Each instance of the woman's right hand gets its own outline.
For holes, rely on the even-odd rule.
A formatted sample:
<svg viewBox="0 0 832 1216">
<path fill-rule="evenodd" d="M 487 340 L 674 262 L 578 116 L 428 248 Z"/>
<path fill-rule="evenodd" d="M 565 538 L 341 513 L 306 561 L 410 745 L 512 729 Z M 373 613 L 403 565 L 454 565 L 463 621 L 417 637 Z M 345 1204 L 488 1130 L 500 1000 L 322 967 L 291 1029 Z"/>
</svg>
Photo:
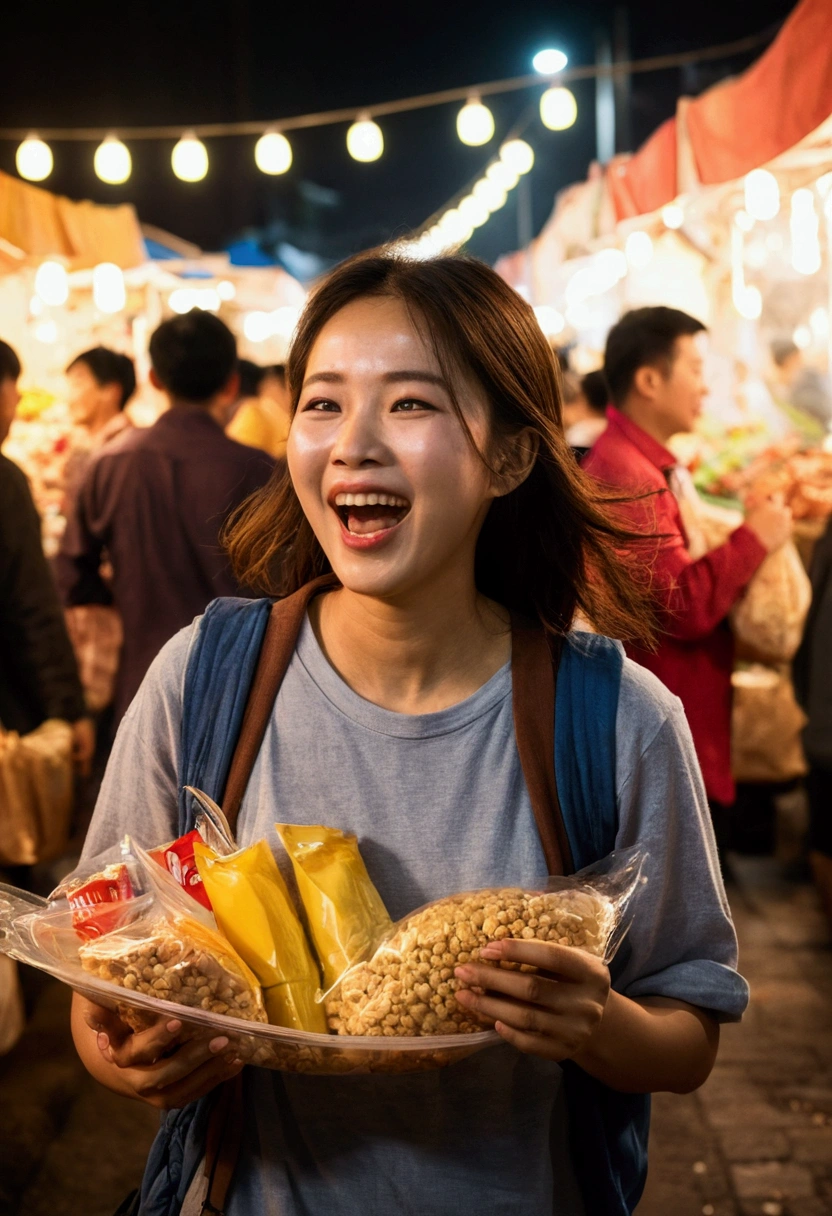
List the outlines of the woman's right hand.
<svg viewBox="0 0 832 1216">
<path fill-rule="evenodd" d="M 91 1073 L 106 1086 L 162 1110 L 182 1107 L 204 1096 L 219 1084 L 236 1076 L 243 1066 L 225 1036 L 206 1037 L 183 1039 L 181 1020 L 169 1017 L 160 1018 L 146 1031 L 135 1032 L 114 1012 L 75 995 L 79 1017 L 73 1017 L 75 1041 L 83 1061 Z"/>
</svg>

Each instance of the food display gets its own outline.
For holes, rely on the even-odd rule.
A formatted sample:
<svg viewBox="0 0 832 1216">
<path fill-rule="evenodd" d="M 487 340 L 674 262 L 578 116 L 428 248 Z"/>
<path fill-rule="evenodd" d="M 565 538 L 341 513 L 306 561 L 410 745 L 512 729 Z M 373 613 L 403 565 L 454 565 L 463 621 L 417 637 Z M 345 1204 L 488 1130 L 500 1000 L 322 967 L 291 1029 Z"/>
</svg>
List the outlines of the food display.
<svg viewBox="0 0 832 1216">
<path fill-rule="evenodd" d="M 243 1062 L 269 1068 L 322 1074 L 419 1071 L 446 1066 L 500 1040 L 496 1033 L 459 1006 L 454 966 L 479 958 L 484 944 L 509 938 L 568 946 L 610 960 L 626 928 L 628 902 L 640 883 L 644 855 L 635 849 L 615 854 L 572 878 L 552 878 L 542 890 L 516 886 L 454 894 L 424 907 L 393 926 L 367 872 L 355 838 L 334 828 L 278 825 L 298 874 L 311 941 L 267 840 L 237 849 L 219 810 L 199 794 L 200 812 L 196 831 L 149 854 L 126 837 L 114 861 L 114 850 L 67 880 L 47 902 L 10 888 L 0 888 L 0 949 L 59 978 L 90 999 L 115 1010 L 135 1031 L 147 1028 L 174 1003 L 186 1037 L 222 1033 Z M 192 856 L 213 911 L 198 901 L 186 873 Z"/>
<path fill-rule="evenodd" d="M 480 891 L 438 901 L 407 918 L 367 961 L 350 969 L 326 1002 L 330 1028 L 342 1035 L 388 1036 L 472 1033 L 483 1028 L 476 1018 L 456 1001 L 455 994 L 463 984 L 453 976 L 455 966 L 479 959 L 480 949 L 488 943 L 510 938 L 581 948 L 603 958 L 616 918 L 613 899 L 591 890 L 527 891 L 517 888 Z M 516 968 L 516 964 L 502 962 L 504 968 Z"/>
</svg>

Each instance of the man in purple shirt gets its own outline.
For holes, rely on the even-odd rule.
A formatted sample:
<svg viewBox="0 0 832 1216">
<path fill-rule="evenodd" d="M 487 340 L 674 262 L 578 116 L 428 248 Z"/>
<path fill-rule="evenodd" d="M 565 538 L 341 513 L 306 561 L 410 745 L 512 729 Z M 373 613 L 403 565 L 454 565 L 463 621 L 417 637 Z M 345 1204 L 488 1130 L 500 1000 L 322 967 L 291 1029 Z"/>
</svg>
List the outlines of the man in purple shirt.
<svg viewBox="0 0 832 1216">
<path fill-rule="evenodd" d="M 123 619 L 124 640 L 115 696 L 116 720 L 121 719 L 159 648 L 216 597 L 241 594 L 218 538 L 228 515 L 271 477 L 276 463 L 264 453 L 229 439 L 223 431 L 238 401 L 237 351 L 234 337 L 219 318 L 197 309 L 161 324 L 150 341 L 151 382 L 167 396 L 171 408 L 151 427 L 123 432 L 94 458 L 82 485 L 55 566 L 65 605 L 114 603 Z M 110 563 L 111 577 L 102 577 L 102 562 Z"/>
</svg>

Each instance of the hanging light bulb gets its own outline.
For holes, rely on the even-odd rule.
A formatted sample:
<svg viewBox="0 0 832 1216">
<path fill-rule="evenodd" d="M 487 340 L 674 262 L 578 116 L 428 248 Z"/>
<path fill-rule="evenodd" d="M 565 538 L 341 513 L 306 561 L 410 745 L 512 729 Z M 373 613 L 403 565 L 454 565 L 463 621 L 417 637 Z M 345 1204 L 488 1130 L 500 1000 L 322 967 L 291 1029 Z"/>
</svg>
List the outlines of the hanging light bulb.
<svg viewBox="0 0 832 1216">
<path fill-rule="evenodd" d="M 279 175 L 287 172 L 291 166 L 293 158 L 291 145 L 285 135 L 276 131 L 268 131 L 262 135 L 255 145 L 255 163 L 262 172 L 269 175 Z"/>
<path fill-rule="evenodd" d="M 630 233 L 625 241 L 625 254 L 629 265 L 635 269 L 644 269 L 653 257 L 653 243 L 648 233 L 638 230 Z"/>
<path fill-rule="evenodd" d="M 495 127 L 493 115 L 489 109 L 481 101 L 478 96 L 472 96 L 458 113 L 457 118 L 457 131 L 460 141 L 469 146 L 480 146 L 490 141 L 494 135 Z"/>
<path fill-rule="evenodd" d="M 742 291 L 734 294 L 734 304 L 740 315 L 749 320 L 756 320 L 760 318 L 762 311 L 762 298 L 760 290 L 755 285 L 746 285 Z"/>
<path fill-rule="evenodd" d="M 547 48 L 536 53 L 532 62 L 534 70 L 541 75 L 553 75 L 561 71 L 567 66 L 568 60 L 567 56 L 561 49 Z"/>
<path fill-rule="evenodd" d="M 771 220 L 778 214 L 780 207 L 780 194 L 778 182 L 772 173 L 764 169 L 756 169 L 747 174 L 744 181 L 745 210 L 752 219 L 763 221 Z"/>
<path fill-rule="evenodd" d="M 747 233 L 753 230 L 755 221 L 746 210 L 740 209 L 735 213 L 734 220 L 739 229 L 743 232 Z"/>
<path fill-rule="evenodd" d="M 565 87 L 557 86 L 546 90 L 540 98 L 540 112 L 541 120 L 547 128 L 558 131 L 567 129 L 575 123 L 577 116 L 577 104 L 573 93 Z"/>
<path fill-rule="evenodd" d="M 817 272 L 821 265 L 821 255 L 819 239 L 819 219 L 816 211 L 813 192 L 809 189 L 803 188 L 794 191 L 791 200 L 790 228 L 791 234 L 792 266 L 799 273 L 809 275 Z"/>
<path fill-rule="evenodd" d="M 474 228 L 480 227 L 488 220 L 490 212 L 483 202 L 472 195 L 469 195 L 462 199 L 457 208 L 464 220 Z"/>
<path fill-rule="evenodd" d="M 454 208 L 448 210 L 439 221 L 440 232 L 448 245 L 459 245 L 470 239 L 473 229 L 458 209 Z"/>
<path fill-rule="evenodd" d="M 185 133 L 175 146 L 172 152 L 171 161 L 174 174 L 182 181 L 191 182 L 196 182 L 204 179 L 208 171 L 208 156 L 206 146 L 193 134 Z"/>
<path fill-rule="evenodd" d="M 516 173 L 520 175 L 528 173 L 534 165 L 534 151 L 528 143 L 521 139 L 515 139 L 507 142 L 500 148 L 500 160 Z"/>
<path fill-rule="evenodd" d="M 94 166 L 95 172 L 99 179 L 108 184 L 118 185 L 126 182 L 131 175 L 132 165 L 131 155 L 126 145 L 114 136 L 110 135 L 97 148 L 94 155 Z"/>
<path fill-rule="evenodd" d="M 119 267 L 112 263 L 101 263 L 93 268 L 93 298 L 96 307 L 100 312 L 110 314 L 119 312 L 124 308 L 126 301 L 126 293 L 123 273 Z"/>
<path fill-rule="evenodd" d="M 485 176 L 488 180 L 494 182 L 502 189 L 508 192 L 516 186 L 519 179 L 519 175 L 502 161 L 497 161 L 488 167 L 486 171 Z"/>
<path fill-rule="evenodd" d="M 669 203 L 663 207 L 661 213 L 663 221 L 666 227 L 672 230 L 681 228 L 684 222 L 684 212 L 681 206 L 676 203 Z"/>
<path fill-rule="evenodd" d="M 36 295 L 47 305 L 57 307 L 63 305 L 69 297 L 69 284 L 66 270 L 62 264 L 54 261 L 46 261 L 41 264 L 36 273 L 34 283 Z"/>
<path fill-rule="evenodd" d="M 506 191 L 493 181 L 483 178 L 478 181 L 473 188 L 472 193 L 473 197 L 479 201 L 488 209 L 489 213 L 499 210 L 507 200 Z"/>
<path fill-rule="evenodd" d="M 53 156 L 50 147 L 35 135 L 29 135 L 17 148 L 15 160 L 17 171 L 22 178 L 32 181 L 41 181 L 45 179 L 51 174 L 53 167 Z"/>
<path fill-rule="evenodd" d="M 229 301 L 235 298 L 237 293 L 235 284 L 229 280 L 222 280 L 217 284 L 216 291 L 221 301 Z"/>
<path fill-rule="evenodd" d="M 373 162 L 381 157 L 384 149 L 384 142 L 382 130 L 368 115 L 360 115 L 355 122 L 349 128 L 347 134 L 347 148 L 349 153 L 355 160 L 365 163 Z"/>
</svg>

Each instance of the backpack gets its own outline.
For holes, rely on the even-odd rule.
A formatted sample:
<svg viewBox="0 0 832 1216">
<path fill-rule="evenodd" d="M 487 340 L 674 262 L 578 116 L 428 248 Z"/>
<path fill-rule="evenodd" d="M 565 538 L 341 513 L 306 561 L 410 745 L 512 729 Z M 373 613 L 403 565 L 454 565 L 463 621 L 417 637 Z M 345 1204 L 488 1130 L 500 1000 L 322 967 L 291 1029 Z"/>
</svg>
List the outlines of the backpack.
<svg viewBox="0 0 832 1216">
<path fill-rule="evenodd" d="M 540 626 L 512 618 L 513 705 L 518 752 L 550 873 L 574 873 L 614 850 L 618 825 L 615 778 L 617 705 L 624 653 L 620 643 L 589 633 L 570 634 L 553 652 Z M 208 605 L 189 657 L 184 688 L 179 779 L 179 834 L 193 829 L 195 811 L 184 785 L 198 787 L 220 803 L 233 826 L 282 680 L 311 597 L 334 583 L 327 575 L 281 601 L 223 598 Z M 646 1178 L 650 1095 L 616 1093 L 566 1060 L 562 1066 L 569 1118 L 571 1155 L 587 1213 L 597 1216 L 630 1216 L 641 1196 Z M 137 1216 L 176 1216 L 204 1155 L 211 1114 L 230 1099 L 216 1092 L 188 1106 L 165 1114 L 148 1160 L 136 1211 Z M 234 1161 L 218 1170 L 217 1189 L 209 1191 L 210 1211 L 221 1213 L 233 1170 Z M 613 983 L 626 957 L 626 940 L 612 966 Z"/>
</svg>

